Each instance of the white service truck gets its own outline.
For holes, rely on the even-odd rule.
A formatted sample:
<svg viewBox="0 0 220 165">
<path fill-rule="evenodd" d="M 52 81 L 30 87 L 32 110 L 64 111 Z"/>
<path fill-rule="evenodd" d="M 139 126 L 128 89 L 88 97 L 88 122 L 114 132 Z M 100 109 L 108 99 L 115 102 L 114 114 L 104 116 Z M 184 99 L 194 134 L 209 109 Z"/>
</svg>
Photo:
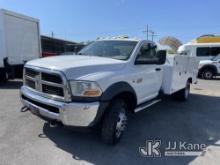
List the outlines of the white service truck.
<svg viewBox="0 0 220 165">
<path fill-rule="evenodd" d="M 40 31 L 39 33 L 39 22 L 37 19 L 9 11 L 8 10 L 0 9 L 0 81 L 6 81 L 10 78 L 22 77 L 24 63 L 30 60 L 38 58 L 41 56 Z"/>
<path fill-rule="evenodd" d="M 24 106 L 21 111 L 29 110 L 34 114 L 44 118 L 50 121 L 57 121 L 67 126 L 84 127 L 92 127 L 99 126 L 102 140 L 106 143 L 111 144 L 116 144 L 121 137 L 126 127 L 128 120 L 128 114 L 138 112 L 160 101 L 163 95 L 170 95 L 174 94 L 179 100 L 187 100 L 190 90 L 190 83 L 196 83 L 198 71 L 198 61 L 196 57 L 178 55 L 166 58 L 166 51 L 158 50 L 154 42 L 144 40 L 117 38 L 96 41 L 82 49 L 77 55 L 53 57 L 35 60 L 29 62 L 25 65 L 24 74 L 24 84 L 21 89 L 21 99 Z"/>
</svg>

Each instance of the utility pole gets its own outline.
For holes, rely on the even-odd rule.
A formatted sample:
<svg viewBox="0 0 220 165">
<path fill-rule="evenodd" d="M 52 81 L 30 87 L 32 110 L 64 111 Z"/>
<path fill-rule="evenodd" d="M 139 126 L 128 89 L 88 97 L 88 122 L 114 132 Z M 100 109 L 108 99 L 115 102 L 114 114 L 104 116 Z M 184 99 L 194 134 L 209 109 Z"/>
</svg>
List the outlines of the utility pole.
<svg viewBox="0 0 220 165">
<path fill-rule="evenodd" d="M 148 24 L 146 30 L 145 30 L 142 32 L 147 34 L 147 41 L 149 37 L 149 27 Z"/>
<path fill-rule="evenodd" d="M 156 36 L 155 32 L 151 30 L 149 33 L 151 33 L 151 38 L 153 42 L 155 36 Z"/>
<path fill-rule="evenodd" d="M 154 36 L 154 31 L 151 31 L 152 40 L 153 42 Z"/>
<path fill-rule="evenodd" d="M 147 41 L 149 37 L 149 33 L 148 35 L 149 31 L 149 28 L 147 24 Z"/>
<path fill-rule="evenodd" d="M 149 28 L 148 24 L 146 30 L 143 31 L 143 33 L 146 33 L 147 37 L 147 39 L 148 41 L 151 35 L 151 40 L 153 41 L 155 36 L 156 36 L 155 32 L 150 29 Z"/>
</svg>

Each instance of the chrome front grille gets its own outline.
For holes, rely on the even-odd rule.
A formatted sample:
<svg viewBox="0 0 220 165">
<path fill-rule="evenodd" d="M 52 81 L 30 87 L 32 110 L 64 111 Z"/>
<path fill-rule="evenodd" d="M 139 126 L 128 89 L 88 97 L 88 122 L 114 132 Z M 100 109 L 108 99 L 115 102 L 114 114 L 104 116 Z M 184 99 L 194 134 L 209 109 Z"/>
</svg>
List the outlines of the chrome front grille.
<svg viewBox="0 0 220 165">
<path fill-rule="evenodd" d="M 67 81 L 66 82 L 65 76 L 61 75 L 63 74 L 56 71 L 52 71 L 38 68 L 32 68 L 26 67 L 24 70 L 24 84 L 31 89 L 45 97 L 50 98 L 55 100 L 68 101 L 71 97 L 69 93 Z"/>
</svg>

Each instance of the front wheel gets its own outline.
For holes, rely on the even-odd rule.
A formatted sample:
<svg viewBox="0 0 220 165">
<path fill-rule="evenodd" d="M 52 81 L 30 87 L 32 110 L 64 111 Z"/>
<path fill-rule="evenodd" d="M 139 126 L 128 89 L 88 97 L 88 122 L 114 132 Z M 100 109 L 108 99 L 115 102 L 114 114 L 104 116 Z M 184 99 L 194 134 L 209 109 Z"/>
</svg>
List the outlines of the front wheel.
<svg viewBox="0 0 220 165">
<path fill-rule="evenodd" d="M 101 135 L 102 141 L 107 144 L 111 144 L 112 145 L 117 144 L 117 143 L 120 139 L 122 136 L 127 124 L 127 105 L 125 101 L 121 99 L 118 99 L 113 101 L 107 113 L 105 114 L 103 124 L 102 122 Z"/>
<path fill-rule="evenodd" d="M 207 80 L 211 80 L 213 78 L 214 74 L 213 70 L 209 69 L 205 69 L 202 73 L 202 78 Z"/>
</svg>

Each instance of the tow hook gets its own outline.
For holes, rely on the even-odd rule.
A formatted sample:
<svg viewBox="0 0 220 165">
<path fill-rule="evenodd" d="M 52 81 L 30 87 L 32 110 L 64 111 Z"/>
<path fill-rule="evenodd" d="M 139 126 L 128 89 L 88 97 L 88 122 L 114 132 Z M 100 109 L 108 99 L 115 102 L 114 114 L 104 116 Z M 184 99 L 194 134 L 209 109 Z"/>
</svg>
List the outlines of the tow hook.
<svg viewBox="0 0 220 165">
<path fill-rule="evenodd" d="M 20 110 L 20 112 L 26 112 L 30 109 L 26 106 L 23 106 Z"/>
<path fill-rule="evenodd" d="M 59 123 L 57 121 L 53 120 L 51 121 L 50 121 L 49 125 L 50 123 L 50 127 L 54 128 L 59 126 Z"/>
</svg>

